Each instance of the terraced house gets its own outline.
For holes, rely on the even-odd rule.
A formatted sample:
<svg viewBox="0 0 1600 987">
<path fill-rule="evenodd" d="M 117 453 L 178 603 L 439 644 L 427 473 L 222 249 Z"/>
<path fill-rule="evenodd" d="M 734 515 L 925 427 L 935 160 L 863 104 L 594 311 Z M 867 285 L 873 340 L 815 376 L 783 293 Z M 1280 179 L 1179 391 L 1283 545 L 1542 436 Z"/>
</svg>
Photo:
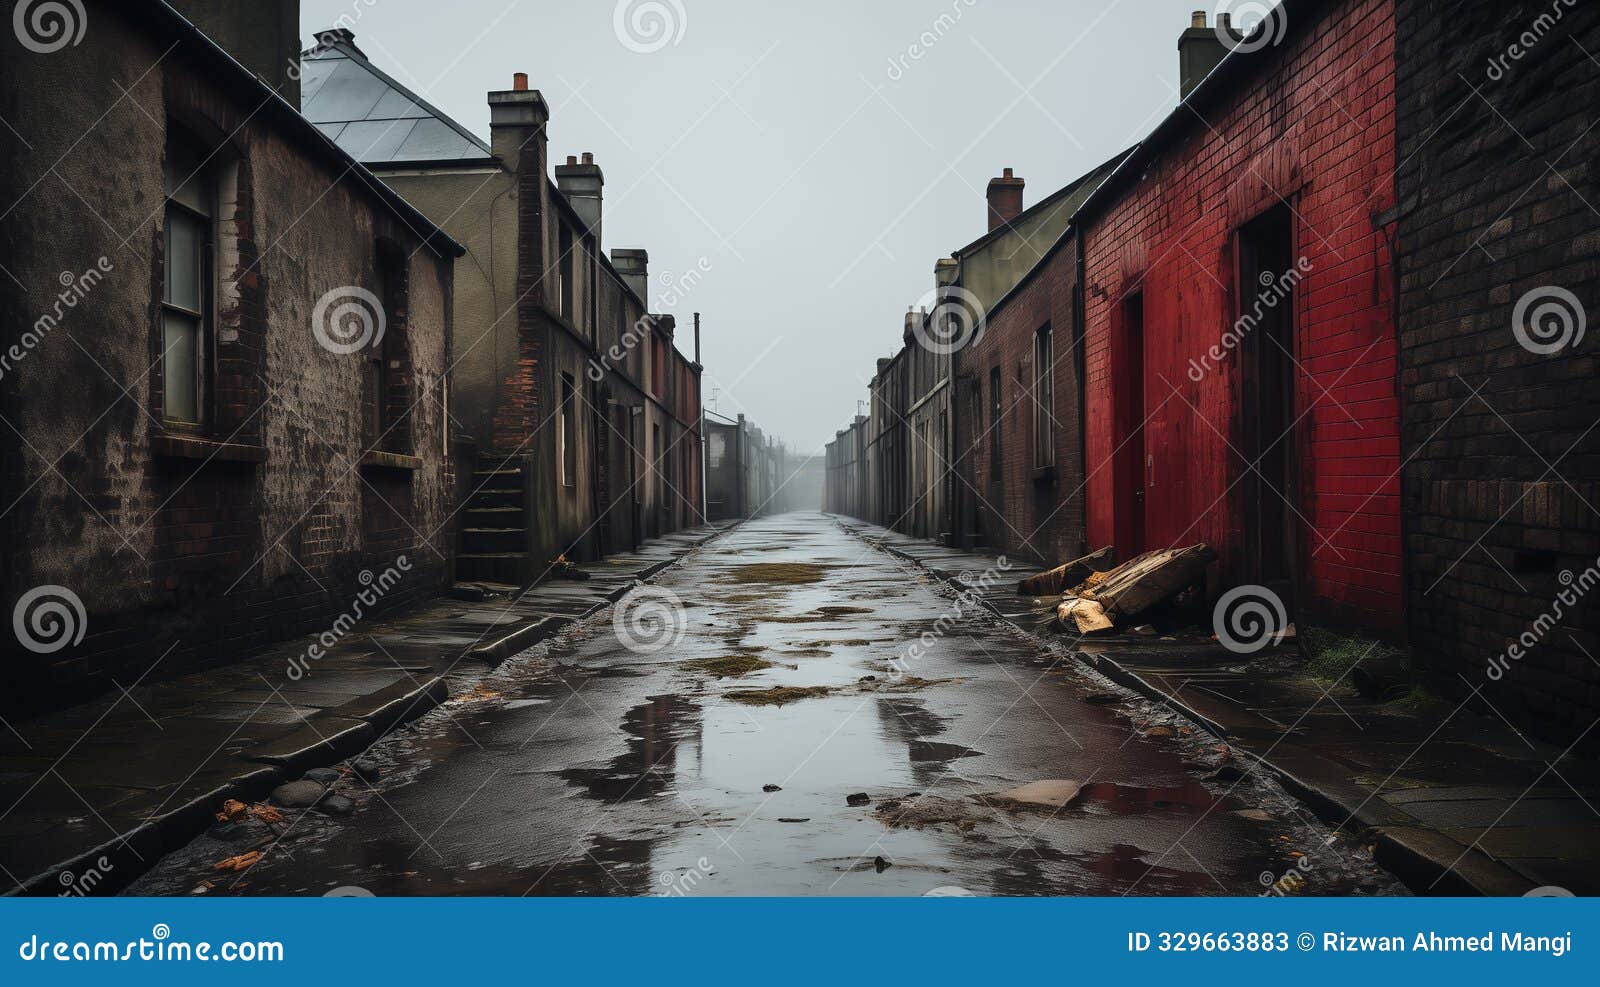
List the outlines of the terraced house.
<svg viewBox="0 0 1600 987">
<path fill-rule="evenodd" d="M 466 495 L 458 567 L 461 577 L 523 584 L 544 576 L 556 558 L 591 559 L 702 519 L 701 364 L 678 351 L 674 316 L 649 313 L 648 253 L 641 249 L 602 250 L 603 173 L 590 155 L 570 156 L 550 174 L 548 163 L 549 106 L 518 72 L 507 89 L 488 93 L 491 139 L 484 141 L 381 70 L 362 52 L 348 28 L 323 31 L 303 59 L 305 113 L 324 133 L 462 243 L 467 253 L 456 269 L 453 412 L 474 479 Z"/>
<path fill-rule="evenodd" d="M 405 559 L 403 576 L 382 598 L 387 608 L 437 592 L 451 576 L 453 477 L 445 403 L 449 380 L 452 264 L 462 248 L 298 113 L 296 4 L 259 4 L 226 18 L 210 5 L 190 4 L 215 39 L 160 0 L 88 3 L 79 41 L 43 51 L 15 31 L 0 37 L 0 113 L 10 124 L 0 143 L 0 252 L 7 275 L 0 280 L 0 447 L 0 603 L 26 632 L 5 637 L 3 702 L 36 709 L 60 698 L 229 660 L 267 642 L 323 629 L 370 580 Z"/>
</svg>

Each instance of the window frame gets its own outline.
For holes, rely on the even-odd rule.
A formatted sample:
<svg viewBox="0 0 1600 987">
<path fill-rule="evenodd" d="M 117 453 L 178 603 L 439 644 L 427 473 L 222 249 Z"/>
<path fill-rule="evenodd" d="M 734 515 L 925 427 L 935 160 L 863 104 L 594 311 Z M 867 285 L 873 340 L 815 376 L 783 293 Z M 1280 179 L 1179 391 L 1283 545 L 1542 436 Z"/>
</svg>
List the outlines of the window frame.
<svg viewBox="0 0 1600 987">
<path fill-rule="evenodd" d="M 558 479 L 561 487 L 570 489 L 576 487 L 577 455 L 576 417 L 575 413 L 576 381 L 572 374 L 561 372 L 560 377 L 560 389 L 558 409 L 557 450 Z"/>
<path fill-rule="evenodd" d="M 211 420 L 212 363 L 216 349 L 216 313 L 215 254 L 219 205 L 215 170 L 188 141 L 176 135 L 168 140 L 163 162 L 165 187 L 195 160 L 201 163 L 175 186 L 164 188 L 163 221 L 162 292 L 160 304 L 159 348 L 162 379 L 161 419 L 163 427 L 176 431 L 205 432 Z M 173 413 L 173 390 L 169 385 L 171 348 L 167 339 L 168 322 L 173 318 L 191 323 L 194 336 L 192 381 L 194 414 L 191 419 Z M 194 272 L 198 309 L 192 309 L 173 299 L 174 243 L 174 218 L 190 223 L 200 231 L 194 255 Z M 176 191 L 199 182 L 198 197 L 210 212 L 203 212 L 177 197 Z M 180 164 L 177 155 L 187 150 L 186 159 Z"/>
<path fill-rule="evenodd" d="M 1001 444 L 1002 402 L 1001 393 L 1003 374 L 1001 368 L 997 365 L 991 368 L 989 376 L 989 388 L 990 392 L 988 438 L 990 457 L 989 477 L 991 481 L 999 481 L 1002 477 L 1002 449 Z"/>
<path fill-rule="evenodd" d="M 1047 469 L 1056 465 L 1054 443 L 1054 379 L 1053 326 L 1048 322 L 1035 332 L 1033 386 L 1034 408 L 1034 468 Z"/>
</svg>

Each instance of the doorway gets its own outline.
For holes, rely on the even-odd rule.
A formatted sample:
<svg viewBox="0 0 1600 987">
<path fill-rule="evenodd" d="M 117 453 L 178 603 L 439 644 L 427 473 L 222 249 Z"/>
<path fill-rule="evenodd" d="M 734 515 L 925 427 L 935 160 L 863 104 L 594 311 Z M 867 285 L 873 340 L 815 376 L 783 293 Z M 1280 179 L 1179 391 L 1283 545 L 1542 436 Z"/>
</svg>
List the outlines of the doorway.
<svg viewBox="0 0 1600 987">
<path fill-rule="evenodd" d="M 1250 472 L 1241 484 L 1244 561 L 1243 580 L 1272 589 L 1292 612 L 1300 541 L 1298 456 L 1295 385 L 1296 349 L 1295 314 L 1298 271 L 1294 258 L 1293 215 L 1286 204 L 1275 207 L 1241 228 L 1238 235 L 1239 327 L 1242 331 L 1239 429 Z"/>
<path fill-rule="evenodd" d="M 1113 527 L 1116 551 L 1119 559 L 1125 561 L 1145 550 L 1145 481 L 1146 469 L 1145 418 L 1144 295 L 1140 290 L 1123 301 L 1121 316 L 1122 327 L 1115 359 L 1113 410 L 1115 445 L 1112 467 L 1115 494 Z"/>
</svg>

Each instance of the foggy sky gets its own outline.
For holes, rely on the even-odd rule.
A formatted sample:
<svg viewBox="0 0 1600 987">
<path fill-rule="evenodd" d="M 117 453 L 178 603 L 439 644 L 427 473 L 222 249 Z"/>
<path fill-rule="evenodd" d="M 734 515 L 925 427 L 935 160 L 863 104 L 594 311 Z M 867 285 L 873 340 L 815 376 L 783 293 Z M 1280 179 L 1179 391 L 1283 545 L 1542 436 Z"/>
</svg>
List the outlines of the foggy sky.
<svg viewBox="0 0 1600 987">
<path fill-rule="evenodd" d="M 652 311 L 671 311 L 686 328 L 693 310 L 703 313 L 706 404 L 729 416 L 740 412 L 802 452 L 817 452 L 854 414 L 878 359 L 898 349 L 905 310 L 931 287 L 934 262 L 985 231 L 984 187 L 1008 165 L 1027 181 L 1027 206 L 1135 142 L 1177 104 L 1177 39 L 1194 9 L 1216 9 L 1218 0 L 623 0 L 631 8 L 665 10 L 672 29 L 656 36 L 646 10 L 628 39 L 637 52 L 618 39 L 616 0 L 302 0 L 304 42 L 341 16 L 375 64 L 487 139 L 486 91 L 510 88 L 513 71 L 525 71 L 550 104 L 550 161 L 591 150 L 606 176 L 603 248 L 644 247 L 651 253 Z M 698 281 L 670 308 L 662 304 L 670 282 L 698 269 Z M 690 351 L 690 334 L 679 331 L 679 348 Z"/>
</svg>

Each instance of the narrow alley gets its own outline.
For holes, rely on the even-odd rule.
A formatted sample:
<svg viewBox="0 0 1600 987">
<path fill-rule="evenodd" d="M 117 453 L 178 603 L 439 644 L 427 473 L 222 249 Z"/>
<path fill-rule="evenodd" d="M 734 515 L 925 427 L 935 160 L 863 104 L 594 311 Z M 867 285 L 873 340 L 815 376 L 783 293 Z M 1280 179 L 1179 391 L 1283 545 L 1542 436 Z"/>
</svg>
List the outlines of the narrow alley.
<svg viewBox="0 0 1600 987">
<path fill-rule="evenodd" d="M 1031 637 L 964 603 L 955 590 L 848 531 L 831 516 L 809 511 L 754 520 L 726 533 L 623 601 L 531 649 L 367 752 L 381 772 L 371 783 L 349 773 L 334 784 L 354 805 L 348 816 L 286 808 L 282 821 L 221 825 L 163 861 L 130 889 L 135 894 L 284 895 L 1064 895 L 1200 895 L 1405 893 L 1354 839 L 1331 832 L 1271 782 L 1228 773 L 1223 743 L 1085 670 L 1062 644 Z M 264 845 L 264 855 L 244 872 L 218 874 L 215 862 Z M 1010 593 L 1012 574 L 993 582 Z"/>
</svg>

